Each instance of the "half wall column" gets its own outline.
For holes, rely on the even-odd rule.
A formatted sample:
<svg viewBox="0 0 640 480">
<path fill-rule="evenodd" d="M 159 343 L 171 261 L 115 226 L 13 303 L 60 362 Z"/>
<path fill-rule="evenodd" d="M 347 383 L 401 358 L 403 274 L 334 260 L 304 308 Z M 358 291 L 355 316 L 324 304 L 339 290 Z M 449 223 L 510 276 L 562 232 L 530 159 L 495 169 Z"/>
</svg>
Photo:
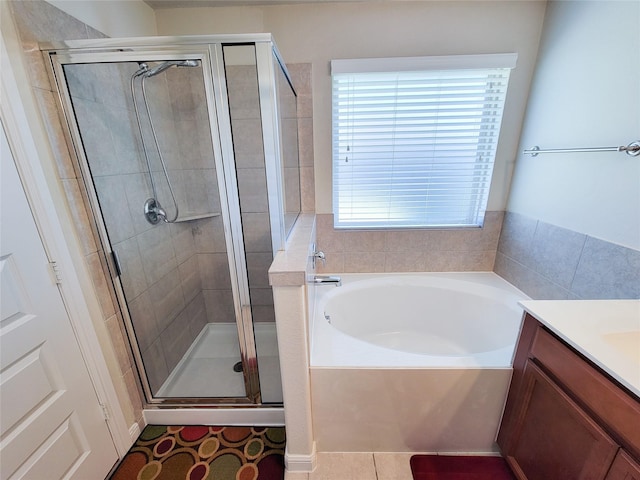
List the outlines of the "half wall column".
<svg viewBox="0 0 640 480">
<path fill-rule="evenodd" d="M 313 432 L 311 404 L 308 307 L 310 302 L 307 290 L 307 272 L 309 268 L 310 249 L 315 239 L 315 216 L 311 214 L 301 214 L 297 221 L 287 243 L 285 250 L 278 252 L 269 271 L 270 284 L 273 288 L 276 323 L 282 380 L 284 409 L 287 438 L 285 461 L 287 470 L 294 472 L 310 472 L 316 467 L 316 453 Z"/>
</svg>

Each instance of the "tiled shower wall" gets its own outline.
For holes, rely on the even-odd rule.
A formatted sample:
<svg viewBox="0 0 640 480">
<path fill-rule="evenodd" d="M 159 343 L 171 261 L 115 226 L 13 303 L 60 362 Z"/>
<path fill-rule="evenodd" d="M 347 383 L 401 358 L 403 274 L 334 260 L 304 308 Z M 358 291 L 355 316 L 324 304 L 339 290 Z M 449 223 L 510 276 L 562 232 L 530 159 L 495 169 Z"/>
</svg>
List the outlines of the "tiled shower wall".
<svg viewBox="0 0 640 480">
<path fill-rule="evenodd" d="M 302 213 L 315 213 L 314 153 L 313 144 L 313 111 L 312 80 L 312 63 L 299 63 L 297 64 L 287 64 L 287 68 L 297 95 L 297 119 L 300 174 L 301 208 Z"/>
<path fill-rule="evenodd" d="M 154 391 L 162 384 L 207 322 L 198 259 L 192 232 L 193 221 L 168 224 L 161 222 L 153 226 L 145 220 L 142 208 L 146 199 L 153 196 L 129 91 L 130 77 L 138 68 L 137 62 L 128 64 L 72 65 L 65 68 L 80 131 L 112 248 L 118 254 L 122 270 L 121 278 L 130 314 L 149 380 Z M 218 211 L 220 207 L 215 187 L 215 172 L 212 149 L 197 148 L 211 136 L 195 122 L 203 96 L 203 86 L 195 69 L 173 70 L 147 80 L 148 97 L 163 154 L 181 211 L 180 215 Z M 173 214 L 174 208 L 157 155 L 151 144 L 151 132 L 146 130 L 145 137 L 158 194 L 169 214 Z M 186 122 L 193 119 L 193 126 Z"/>
<path fill-rule="evenodd" d="M 556 226 L 525 216 L 510 212 L 506 212 L 496 258 L 494 271 L 534 299 L 640 299 L 640 251 L 628 248 Z"/>
<path fill-rule="evenodd" d="M 102 317 L 117 357 L 119 377 L 114 380 L 127 423 L 143 425 L 141 399 L 132 360 L 125 339 L 121 319 L 103 262 L 103 255 L 88 216 L 83 189 L 73 163 L 57 107 L 55 88 L 51 86 L 37 42 L 74 39 L 104 38 L 104 35 L 47 3 L 40 0 L 27 1 L 11 1 L 10 5 L 23 48 L 32 88 L 39 105 L 55 159 L 60 182 L 66 195 L 70 211 L 75 225 L 87 268 L 92 277 L 92 286 L 100 303 Z"/>
<path fill-rule="evenodd" d="M 245 250 L 253 318 L 255 322 L 275 322 L 273 302 L 273 297 L 266 273 L 273 259 L 267 185 L 257 75 L 257 69 L 255 65 L 229 65 L 225 66 L 235 157 Z M 239 48 L 246 49 L 246 46 L 226 46 L 224 50 Z"/>
<path fill-rule="evenodd" d="M 275 322 L 275 316 L 273 304 L 273 296 L 267 273 L 273 258 L 264 152 L 263 147 L 257 74 L 256 65 L 226 65 L 227 84 L 241 212 L 253 318 L 254 322 Z M 301 197 L 302 208 L 313 208 L 313 156 L 312 152 L 310 64 L 287 65 L 295 88 L 299 90 L 297 115 L 284 121 L 297 121 L 298 131 L 285 130 L 294 135 L 283 134 L 283 143 L 292 140 L 299 152 L 305 151 L 304 165 L 301 157 L 300 183 L 304 184 Z M 291 144 L 285 144 L 285 153 L 291 150 Z"/>
</svg>

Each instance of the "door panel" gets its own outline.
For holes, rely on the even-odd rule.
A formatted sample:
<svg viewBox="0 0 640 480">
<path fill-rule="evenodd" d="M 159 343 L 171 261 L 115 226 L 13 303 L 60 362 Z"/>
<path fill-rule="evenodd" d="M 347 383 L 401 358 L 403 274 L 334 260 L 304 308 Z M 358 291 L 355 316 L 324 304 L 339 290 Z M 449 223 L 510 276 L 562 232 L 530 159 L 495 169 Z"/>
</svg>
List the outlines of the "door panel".
<svg viewBox="0 0 640 480">
<path fill-rule="evenodd" d="M 49 263 L 2 128 L 1 151 L 1 201 L 0 276 L 2 291 L 0 330 L 0 478 L 5 479 L 55 479 L 59 478 L 94 479 L 104 478 L 118 457 L 62 299 L 50 270 Z"/>
</svg>

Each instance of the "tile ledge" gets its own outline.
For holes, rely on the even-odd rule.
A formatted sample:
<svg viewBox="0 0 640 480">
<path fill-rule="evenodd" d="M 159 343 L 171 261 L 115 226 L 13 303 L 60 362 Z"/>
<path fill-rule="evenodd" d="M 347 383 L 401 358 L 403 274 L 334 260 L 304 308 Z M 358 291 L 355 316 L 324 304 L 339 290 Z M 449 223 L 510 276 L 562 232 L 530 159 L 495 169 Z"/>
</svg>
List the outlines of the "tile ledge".
<svg viewBox="0 0 640 480">
<path fill-rule="evenodd" d="M 306 272 L 309 259 L 309 250 L 315 231 L 315 214 L 300 214 L 288 239 L 284 250 L 278 251 L 269 269 L 269 282 L 271 286 L 303 286 L 306 282 Z"/>
</svg>

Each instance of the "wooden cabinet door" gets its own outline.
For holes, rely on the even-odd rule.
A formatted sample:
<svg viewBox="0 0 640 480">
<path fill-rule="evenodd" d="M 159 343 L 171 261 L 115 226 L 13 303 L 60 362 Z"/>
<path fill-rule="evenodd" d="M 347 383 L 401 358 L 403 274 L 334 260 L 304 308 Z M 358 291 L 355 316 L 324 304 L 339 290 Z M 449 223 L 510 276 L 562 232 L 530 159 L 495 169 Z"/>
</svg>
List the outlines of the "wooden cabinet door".
<svg viewBox="0 0 640 480">
<path fill-rule="evenodd" d="M 527 361 L 524 371 L 521 397 L 517 403 L 521 408 L 515 412 L 515 418 L 511 437 L 507 443 L 504 455 L 519 479 L 536 480 L 560 479 L 565 480 L 591 480 L 604 479 L 618 449 L 617 444 L 576 405 L 560 388 L 531 361 Z"/>
<path fill-rule="evenodd" d="M 636 462 L 624 451 L 620 450 L 618 453 L 608 474 L 605 480 L 640 480 L 640 465 Z"/>
</svg>

